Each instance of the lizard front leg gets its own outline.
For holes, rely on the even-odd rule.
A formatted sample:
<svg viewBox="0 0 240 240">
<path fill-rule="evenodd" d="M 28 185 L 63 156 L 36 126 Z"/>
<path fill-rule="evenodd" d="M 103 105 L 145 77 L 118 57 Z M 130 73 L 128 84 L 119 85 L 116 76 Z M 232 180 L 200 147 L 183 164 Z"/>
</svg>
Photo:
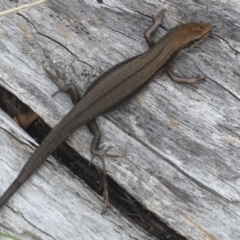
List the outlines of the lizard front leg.
<svg viewBox="0 0 240 240">
<path fill-rule="evenodd" d="M 149 48 L 151 48 L 155 45 L 155 41 L 153 40 L 152 35 L 158 28 L 159 26 L 162 22 L 164 18 L 164 16 L 165 10 L 161 10 L 156 16 L 157 17 L 153 17 L 153 23 L 145 32 L 144 36 Z M 205 77 L 198 75 L 194 77 L 188 78 L 181 77 L 173 73 L 169 66 L 166 66 L 165 68 L 161 70 L 161 73 L 165 72 L 168 76 L 173 82 L 182 83 L 194 84 L 195 83 L 200 83 L 204 81 L 205 81 Z"/>
</svg>

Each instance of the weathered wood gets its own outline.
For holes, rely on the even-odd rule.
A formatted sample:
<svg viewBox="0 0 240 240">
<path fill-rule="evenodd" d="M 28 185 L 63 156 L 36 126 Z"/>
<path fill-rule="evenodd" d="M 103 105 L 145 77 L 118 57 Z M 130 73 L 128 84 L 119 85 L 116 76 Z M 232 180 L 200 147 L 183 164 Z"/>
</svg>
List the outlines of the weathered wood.
<svg viewBox="0 0 240 240">
<path fill-rule="evenodd" d="M 183 75 L 205 74 L 207 81 L 196 86 L 182 85 L 171 82 L 166 76 L 156 77 L 147 89 L 116 110 L 98 119 L 103 136 L 102 142 L 109 146 L 113 146 L 112 152 L 122 157 L 107 159 L 108 174 L 139 201 L 174 229 L 189 239 L 213 239 L 236 240 L 240 239 L 239 223 L 240 149 L 239 111 L 240 107 L 239 55 L 240 45 L 239 26 L 240 2 L 210 1 L 160 1 L 151 0 L 147 2 L 137 1 L 104 1 L 103 5 L 95 1 L 74 1 L 70 3 L 54 0 L 33 9 L 26 10 L 17 14 L 0 18 L 1 27 L 0 51 L 0 84 L 12 92 L 35 111 L 52 127 L 67 113 L 70 107 L 69 101 L 60 94 L 52 99 L 52 95 L 58 88 L 45 74 L 43 66 L 49 62 L 53 62 L 54 66 L 66 74 L 67 79 L 76 81 L 82 93 L 97 76 L 118 62 L 147 50 L 147 46 L 142 34 L 151 23 L 150 17 L 163 7 L 167 10 L 163 26 L 154 37 L 158 39 L 169 29 L 180 23 L 192 21 L 202 21 L 210 23 L 214 26 L 213 33 L 203 42 L 180 55 L 174 63 L 174 69 Z M 22 212 L 22 202 L 30 208 L 22 215 L 16 215 L 23 223 L 28 217 L 37 224 L 41 217 L 38 208 L 49 208 L 42 202 L 35 202 L 42 190 L 36 191 L 31 188 L 30 182 L 35 182 L 35 189 L 42 184 L 41 174 L 46 172 L 45 179 L 55 173 L 51 165 L 47 162 L 10 201 L 4 211 L 6 222 L 13 211 Z M 27 159 L 19 157 L 15 153 L 11 157 L 14 162 L 11 166 L 19 166 L 13 175 L 7 163 L 10 157 L 1 154 L 1 193 L 7 187 Z M 90 159 L 89 146 L 92 138 L 87 129 L 83 127 L 67 141 L 85 158 Z M 72 210 L 88 194 L 82 191 L 80 197 L 66 190 L 76 183 L 73 177 L 63 187 L 68 194 L 61 194 L 61 198 L 74 197 L 74 207 L 67 206 Z M 39 228 L 55 237 L 55 233 L 49 233 L 48 219 L 43 219 Z M 59 180 L 57 176 L 47 183 L 51 189 Z M 14 227 L 7 227 L 1 223 L 0 231 L 8 228 L 13 232 Z M 58 218 L 58 212 L 54 210 L 52 218 Z M 49 192 L 46 197 L 50 198 L 57 193 Z M 85 214 L 77 210 L 79 218 Z M 64 207 L 59 202 L 55 209 Z M 94 215 L 96 219 L 107 217 Z M 87 203 L 84 208 L 91 208 Z M 58 221 L 55 228 L 59 228 Z M 112 234 L 111 229 L 107 233 Z"/>
<path fill-rule="evenodd" d="M 25 186 L 24 189 L 19 190 L 17 195 L 5 206 L 1 210 L 0 231 L 25 240 L 40 239 L 134 239 L 154 239 L 125 219 L 115 210 L 109 210 L 105 216 L 100 214 L 102 207 L 101 200 L 87 186 L 72 175 L 62 166 L 57 165 L 55 160 L 51 157 L 35 175 Z M 32 139 L 10 120 L 8 116 L 1 111 L 0 118 L 0 148 L 1 156 L 0 160 L 1 166 L 0 170 L 1 182 L 1 190 L 6 188 L 10 184 L 22 167 L 23 159 L 27 159 L 35 148 L 30 145 L 36 145 Z"/>
</svg>

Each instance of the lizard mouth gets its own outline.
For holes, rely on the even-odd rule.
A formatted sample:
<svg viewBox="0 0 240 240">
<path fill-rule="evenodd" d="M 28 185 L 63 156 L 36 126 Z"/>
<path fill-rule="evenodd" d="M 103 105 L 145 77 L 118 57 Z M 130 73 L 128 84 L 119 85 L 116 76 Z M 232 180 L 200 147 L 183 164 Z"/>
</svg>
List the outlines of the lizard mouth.
<svg viewBox="0 0 240 240">
<path fill-rule="evenodd" d="M 209 35 L 211 32 L 211 30 L 210 30 L 207 32 L 202 36 L 188 43 L 184 48 L 187 48 L 192 47 L 197 43 L 199 43 L 209 36 Z"/>
</svg>

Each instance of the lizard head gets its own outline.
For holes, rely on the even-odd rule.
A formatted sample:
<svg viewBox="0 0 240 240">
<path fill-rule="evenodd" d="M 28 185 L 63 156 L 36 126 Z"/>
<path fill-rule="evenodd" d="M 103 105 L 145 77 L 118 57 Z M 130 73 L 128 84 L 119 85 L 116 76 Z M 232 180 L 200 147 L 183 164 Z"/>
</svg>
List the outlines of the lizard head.
<svg viewBox="0 0 240 240">
<path fill-rule="evenodd" d="M 178 47 L 183 48 L 188 47 L 201 40 L 208 36 L 212 30 L 212 26 L 210 24 L 198 22 L 190 22 L 190 23 L 179 25 L 177 26 L 173 32 L 174 36 L 176 33 L 176 39 L 177 39 L 180 46 Z"/>
</svg>

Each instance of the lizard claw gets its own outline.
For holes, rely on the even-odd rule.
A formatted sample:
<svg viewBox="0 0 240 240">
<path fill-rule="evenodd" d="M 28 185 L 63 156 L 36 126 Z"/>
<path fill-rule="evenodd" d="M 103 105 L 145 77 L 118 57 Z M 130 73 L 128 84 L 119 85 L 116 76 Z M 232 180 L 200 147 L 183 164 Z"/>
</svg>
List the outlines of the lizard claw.
<svg viewBox="0 0 240 240">
<path fill-rule="evenodd" d="M 171 80 L 175 82 L 182 83 L 194 84 L 195 83 L 200 83 L 204 81 L 205 81 L 205 77 L 204 77 L 200 75 L 195 76 L 190 78 L 186 78 L 180 77 L 172 72 L 169 68 L 166 68 L 165 71 Z"/>
<path fill-rule="evenodd" d="M 104 186 L 103 195 L 103 201 L 102 199 L 103 203 L 103 206 L 101 214 L 104 214 L 105 213 L 107 208 L 110 207 L 109 197 L 108 193 L 108 189 Z"/>
<path fill-rule="evenodd" d="M 192 84 L 196 83 L 200 83 L 204 81 L 205 81 L 205 77 L 201 76 L 202 75 L 199 75 L 195 76 L 191 78 L 187 78 L 185 79 L 186 83 Z"/>
<path fill-rule="evenodd" d="M 155 17 L 153 17 L 153 20 L 155 24 L 160 25 L 160 24 L 162 21 L 164 17 L 164 15 L 166 10 L 164 9 L 160 11 L 159 11 Z"/>
<path fill-rule="evenodd" d="M 205 77 L 201 76 L 202 75 L 198 75 L 196 76 L 192 78 L 191 77 L 192 83 L 200 83 L 204 81 L 205 81 Z"/>
<path fill-rule="evenodd" d="M 100 158 L 101 160 L 105 157 L 103 156 L 111 157 L 115 157 L 115 155 L 108 154 L 108 151 L 113 147 L 111 146 L 106 149 L 104 149 L 104 144 L 102 148 L 92 150 L 92 156 L 90 161 L 89 166 L 92 164 L 93 160 L 96 156 Z"/>
</svg>

